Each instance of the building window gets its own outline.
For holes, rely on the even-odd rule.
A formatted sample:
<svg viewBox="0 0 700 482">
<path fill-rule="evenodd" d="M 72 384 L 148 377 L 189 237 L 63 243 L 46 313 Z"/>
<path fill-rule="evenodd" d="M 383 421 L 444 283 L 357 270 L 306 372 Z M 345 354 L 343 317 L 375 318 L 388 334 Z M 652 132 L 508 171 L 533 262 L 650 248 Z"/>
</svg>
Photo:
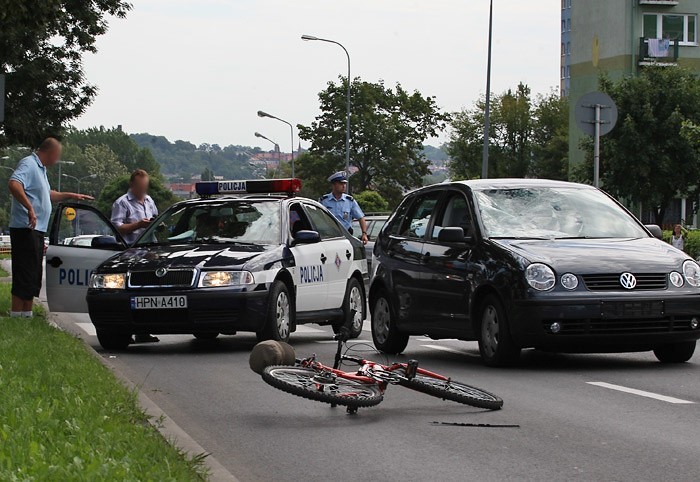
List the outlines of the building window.
<svg viewBox="0 0 700 482">
<path fill-rule="evenodd" d="M 680 45 L 697 45 L 697 15 L 693 14 L 644 14 L 643 31 L 644 38 L 664 38 L 674 40 L 678 40 Z"/>
<path fill-rule="evenodd" d="M 567 19 L 566 24 L 567 22 L 567 31 L 571 31 L 571 19 Z"/>
<path fill-rule="evenodd" d="M 566 21 L 562 19 L 562 33 L 566 32 Z"/>
<path fill-rule="evenodd" d="M 567 55 L 571 53 L 571 44 L 572 43 L 568 42 L 566 44 L 566 53 Z"/>
<path fill-rule="evenodd" d="M 562 66 L 561 69 L 561 78 L 564 79 L 566 78 L 566 71 L 564 66 Z"/>
</svg>

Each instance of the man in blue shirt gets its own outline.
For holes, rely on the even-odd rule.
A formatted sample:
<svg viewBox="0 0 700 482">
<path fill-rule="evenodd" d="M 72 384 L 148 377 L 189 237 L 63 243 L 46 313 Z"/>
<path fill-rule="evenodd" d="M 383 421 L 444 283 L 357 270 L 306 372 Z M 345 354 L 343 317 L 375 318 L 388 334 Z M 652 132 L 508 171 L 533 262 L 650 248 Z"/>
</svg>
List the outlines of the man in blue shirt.
<svg viewBox="0 0 700 482">
<path fill-rule="evenodd" d="M 54 138 L 46 138 L 35 152 L 20 161 L 10 178 L 8 185 L 12 198 L 10 228 L 12 259 L 12 303 L 10 317 L 32 317 L 33 297 L 38 296 L 41 289 L 43 270 L 44 237 L 48 228 L 52 202 L 59 202 L 67 200 L 93 200 L 91 196 L 72 193 L 60 193 L 50 189 L 46 169 L 59 162 L 62 150 L 60 142 Z"/>
<path fill-rule="evenodd" d="M 131 175 L 127 193 L 118 198 L 113 204 L 111 215 L 111 222 L 119 231 L 126 242 L 131 246 L 150 224 L 151 220 L 158 215 L 158 210 L 156 205 L 152 198 L 148 195 L 149 183 L 149 175 L 144 169 L 136 169 Z"/>
<path fill-rule="evenodd" d="M 352 223 L 353 220 L 358 220 L 362 231 L 361 235 L 361 239 L 364 244 L 368 243 L 367 227 L 362 210 L 352 196 L 345 194 L 348 182 L 346 174 L 343 170 L 331 175 L 328 179 L 332 186 L 332 191 L 320 198 L 319 202 L 331 212 L 351 234 L 353 234 Z"/>
</svg>

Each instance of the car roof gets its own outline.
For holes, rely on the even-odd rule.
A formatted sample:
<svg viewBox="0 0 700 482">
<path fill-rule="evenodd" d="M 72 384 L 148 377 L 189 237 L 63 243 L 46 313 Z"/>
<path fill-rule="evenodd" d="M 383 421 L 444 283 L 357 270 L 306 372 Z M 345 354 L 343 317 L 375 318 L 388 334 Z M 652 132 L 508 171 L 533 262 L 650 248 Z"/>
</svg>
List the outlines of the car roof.
<svg viewBox="0 0 700 482">
<path fill-rule="evenodd" d="M 315 205 L 319 205 L 319 203 L 311 199 L 303 197 L 296 197 L 282 196 L 273 194 L 269 195 L 264 195 L 257 194 L 253 195 L 227 195 L 197 198 L 184 200 L 174 204 L 173 206 L 179 206 L 209 204 L 216 204 L 223 201 L 260 202 L 276 202 L 281 203 L 285 201 L 291 201 L 300 200 L 305 202 L 309 202 Z"/>
<path fill-rule="evenodd" d="M 594 187 L 586 184 L 575 183 L 563 181 L 544 179 L 512 178 L 500 178 L 496 179 L 477 179 L 473 180 L 457 181 L 450 183 L 446 183 L 446 185 L 463 184 L 475 190 L 514 188 L 537 187 L 547 188 L 562 187 L 581 189 L 595 189 Z"/>
</svg>

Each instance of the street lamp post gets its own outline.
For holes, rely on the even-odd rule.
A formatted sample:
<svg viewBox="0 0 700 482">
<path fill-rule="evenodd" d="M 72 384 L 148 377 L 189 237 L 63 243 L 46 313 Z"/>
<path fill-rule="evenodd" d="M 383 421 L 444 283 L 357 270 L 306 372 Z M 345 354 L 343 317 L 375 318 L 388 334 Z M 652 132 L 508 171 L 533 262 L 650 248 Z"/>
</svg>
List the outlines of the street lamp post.
<svg viewBox="0 0 700 482">
<path fill-rule="evenodd" d="M 294 130 L 292 124 L 287 121 L 263 111 L 259 110 L 257 113 L 258 117 L 266 117 L 270 118 L 275 119 L 286 124 L 290 127 L 291 137 L 291 157 L 292 177 L 296 176 L 295 175 L 294 150 Z"/>
<path fill-rule="evenodd" d="M 58 164 L 58 176 L 57 191 L 61 193 L 61 188 L 62 168 L 62 164 L 74 165 L 76 163 L 73 161 L 59 161 Z"/>
<path fill-rule="evenodd" d="M 97 177 L 97 174 L 93 174 L 81 177 L 80 178 L 66 174 L 62 174 L 63 177 L 74 179 L 77 183 L 78 189 L 78 194 L 82 193 L 81 192 L 81 187 L 80 189 L 81 183 L 82 181 L 89 178 L 93 178 L 93 179 Z"/>
<path fill-rule="evenodd" d="M 278 170 L 280 167 L 282 162 L 281 155 L 281 151 L 279 145 L 279 144 L 258 132 L 253 133 L 256 137 L 264 139 L 272 143 L 277 153 L 278 159 Z M 268 166 L 267 168 L 267 163 L 265 160 L 266 170 L 266 174 L 269 170 Z M 294 174 L 291 175 L 294 176 Z"/>
<path fill-rule="evenodd" d="M 349 178 L 350 156 L 350 122 L 351 100 L 351 66 L 349 53 L 345 47 L 340 43 L 334 40 L 321 38 L 309 35 L 302 35 L 301 39 L 305 41 L 318 41 L 336 44 L 342 48 L 346 55 L 348 64 L 347 85 L 347 99 L 346 118 L 345 161 L 345 168 L 346 174 Z"/>
<path fill-rule="evenodd" d="M 482 160 L 482 179 L 486 179 L 488 175 L 490 131 L 490 96 L 492 44 L 492 30 L 493 8 L 493 0 L 490 0 L 489 21 L 488 46 L 487 75 L 484 126 L 484 140 Z"/>
</svg>

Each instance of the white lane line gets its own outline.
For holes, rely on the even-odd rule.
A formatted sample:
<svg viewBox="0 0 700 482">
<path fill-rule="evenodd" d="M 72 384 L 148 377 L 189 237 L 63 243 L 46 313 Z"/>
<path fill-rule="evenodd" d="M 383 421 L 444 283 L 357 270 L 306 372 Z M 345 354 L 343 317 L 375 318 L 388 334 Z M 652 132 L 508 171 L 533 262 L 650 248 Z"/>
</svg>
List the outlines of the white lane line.
<svg viewBox="0 0 700 482">
<path fill-rule="evenodd" d="M 317 328 L 313 328 L 309 326 L 303 325 L 298 325 L 295 333 L 304 333 L 308 334 L 313 333 L 313 334 L 320 333 L 324 333 L 325 331 L 321 329 Z"/>
<path fill-rule="evenodd" d="M 89 335 L 92 336 L 96 336 L 96 331 L 94 325 L 91 323 L 74 323 L 78 326 Z"/>
<path fill-rule="evenodd" d="M 362 331 L 370 332 L 372 331 L 370 323 L 369 324 L 366 320 L 365 323 L 363 325 Z"/>
<path fill-rule="evenodd" d="M 588 384 L 601 387 L 636 395 L 675 404 L 693 404 L 696 402 L 689 401 L 645 391 L 604 382 L 585 382 Z"/>
<path fill-rule="evenodd" d="M 468 354 L 460 350 L 448 347 L 436 345 L 428 344 L 424 345 L 419 345 L 422 347 L 429 348 L 442 351 L 459 354 L 462 355 L 466 355 Z"/>
</svg>

